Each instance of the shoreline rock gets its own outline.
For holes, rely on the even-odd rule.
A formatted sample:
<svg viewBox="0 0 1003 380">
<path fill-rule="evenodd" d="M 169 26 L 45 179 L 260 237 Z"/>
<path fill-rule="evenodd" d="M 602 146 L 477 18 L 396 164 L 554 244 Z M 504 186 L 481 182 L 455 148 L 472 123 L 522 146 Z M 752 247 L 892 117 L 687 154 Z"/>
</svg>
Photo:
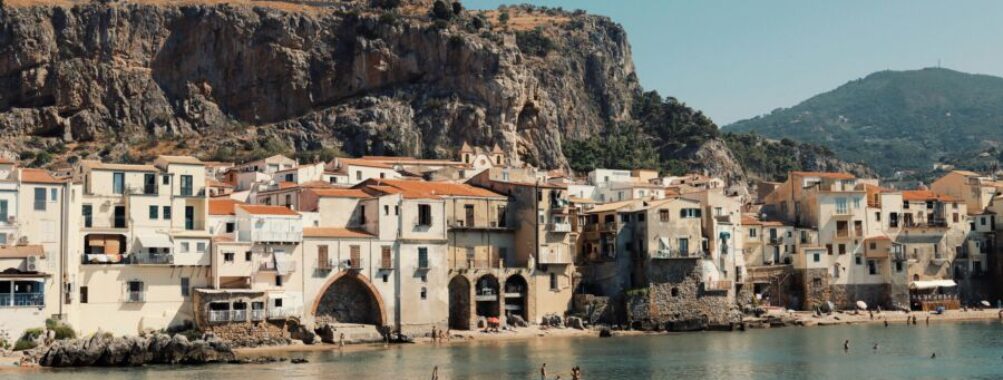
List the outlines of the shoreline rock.
<svg viewBox="0 0 1003 380">
<path fill-rule="evenodd" d="M 31 360 L 39 365 L 47 367 L 72 367 L 105 366 L 117 367 L 138 366 L 148 364 L 200 364 L 229 362 L 236 359 L 234 352 L 229 344 L 211 336 L 198 340 L 190 341 L 183 335 L 170 336 L 162 333 L 148 336 L 112 337 L 101 334 L 95 334 L 89 338 L 57 341 L 50 345 L 26 352 L 26 360 Z"/>
</svg>

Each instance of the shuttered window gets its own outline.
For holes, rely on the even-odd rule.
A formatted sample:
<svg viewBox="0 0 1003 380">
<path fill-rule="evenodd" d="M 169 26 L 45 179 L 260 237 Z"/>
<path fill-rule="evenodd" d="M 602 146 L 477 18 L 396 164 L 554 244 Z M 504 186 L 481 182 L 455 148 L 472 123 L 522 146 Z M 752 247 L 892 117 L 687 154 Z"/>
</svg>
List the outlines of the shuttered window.
<svg viewBox="0 0 1003 380">
<path fill-rule="evenodd" d="M 361 267 L 361 250 L 359 245 L 350 245 L 350 266 L 356 268 Z"/>
</svg>

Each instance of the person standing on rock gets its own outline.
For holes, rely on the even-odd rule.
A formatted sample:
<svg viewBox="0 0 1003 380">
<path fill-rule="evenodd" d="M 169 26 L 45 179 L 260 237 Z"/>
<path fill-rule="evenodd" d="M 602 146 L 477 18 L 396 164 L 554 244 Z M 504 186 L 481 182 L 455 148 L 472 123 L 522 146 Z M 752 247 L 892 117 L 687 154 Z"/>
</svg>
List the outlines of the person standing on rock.
<svg viewBox="0 0 1003 380">
<path fill-rule="evenodd" d="M 431 337 L 433 342 L 437 343 L 438 341 L 438 332 L 436 326 L 433 325 L 432 328 Z"/>
</svg>

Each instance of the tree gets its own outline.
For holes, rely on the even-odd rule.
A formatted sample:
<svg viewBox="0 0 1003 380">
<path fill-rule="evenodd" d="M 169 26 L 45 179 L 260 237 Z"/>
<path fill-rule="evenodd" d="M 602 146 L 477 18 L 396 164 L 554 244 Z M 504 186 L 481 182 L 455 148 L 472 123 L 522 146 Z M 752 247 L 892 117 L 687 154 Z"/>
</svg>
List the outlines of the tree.
<svg viewBox="0 0 1003 380">
<path fill-rule="evenodd" d="M 446 4 L 443 0 L 436 0 L 433 4 L 432 14 L 434 18 L 441 20 L 449 20 L 453 17 L 453 13 L 451 7 Z"/>
<path fill-rule="evenodd" d="M 454 15 L 458 16 L 462 13 L 463 9 L 463 7 L 461 3 L 457 1 L 452 3 L 452 10 Z"/>
<path fill-rule="evenodd" d="M 508 11 L 502 11 L 498 17 L 498 19 L 499 23 L 507 28 L 508 22 L 510 18 L 510 15 Z"/>
</svg>

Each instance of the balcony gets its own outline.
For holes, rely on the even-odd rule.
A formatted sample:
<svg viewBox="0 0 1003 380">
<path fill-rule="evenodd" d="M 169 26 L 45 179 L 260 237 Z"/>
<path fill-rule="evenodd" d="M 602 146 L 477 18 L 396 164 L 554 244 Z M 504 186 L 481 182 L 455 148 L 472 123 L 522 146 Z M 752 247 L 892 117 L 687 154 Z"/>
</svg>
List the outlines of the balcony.
<svg viewBox="0 0 1003 380">
<path fill-rule="evenodd" d="M 498 298 L 498 293 L 493 289 L 482 289 L 478 290 L 475 296 L 475 301 L 496 301 Z"/>
<path fill-rule="evenodd" d="M 252 321 L 262 321 L 266 319 L 266 311 L 263 309 L 252 309 L 250 312 L 250 317 Z"/>
<path fill-rule="evenodd" d="M 236 322 L 242 322 L 247 320 L 247 310 L 232 310 L 231 313 L 231 321 Z"/>
<path fill-rule="evenodd" d="M 560 233 L 567 233 L 571 232 L 571 223 L 549 223 L 547 230 L 551 232 Z"/>
<path fill-rule="evenodd" d="M 677 249 L 660 249 L 651 254 L 651 259 L 698 259 L 704 256 L 700 253 L 695 253 L 687 252 Z"/>
<path fill-rule="evenodd" d="M 779 245 L 783 244 L 783 238 L 778 236 L 774 236 L 769 238 L 769 244 L 774 245 Z"/>
<path fill-rule="evenodd" d="M 559 249 L 557 250 L 548 250 L 540 252 L 540 256 L 538 262 L 541 264 L 571 264 L 573 261 L 572 255 L 568 251 L 567 249 Z"/>
<path fill-rule="evenodd" d="M 134 264 L 145 264 L 166 265 L 170 265 L 174 263 L 174 254 L 147 254 L 139 253 L 137 254 L 133 254 L 129 256 L 129 263 Z"/>
<path fill-rule="evenodd" d="M 258 270 L 262 272 L 278 272 L 280 268 L 285 272 L 289 273 L 294 272 L 297 266 L 297 262 L 293 260 L 281 263 L 281 268 L 277 266 L 275 260 L 262 260 L 258 266 Z"/>
<path fill-rule="evenodd" d="M 9 307 L 25 307 L 44 306 L 44 293 L 15 293 L 13 294 L 0 294 L 0 308 Z"/>
<path fill-rule="evenodd" d="M 145 302 L 145 292 L 141 291 L 127 291 L 124 302 L 129 303 L 141 303 Z"/>
<path fill-rule="evenodd" d="M 324 271 L 329 271 L 333 270 L 336 266 L 336 265 L 333 259 L 321 260 L 323 259 L 318 259 L 317 265 L 316 269 Z"/>
</svg>

